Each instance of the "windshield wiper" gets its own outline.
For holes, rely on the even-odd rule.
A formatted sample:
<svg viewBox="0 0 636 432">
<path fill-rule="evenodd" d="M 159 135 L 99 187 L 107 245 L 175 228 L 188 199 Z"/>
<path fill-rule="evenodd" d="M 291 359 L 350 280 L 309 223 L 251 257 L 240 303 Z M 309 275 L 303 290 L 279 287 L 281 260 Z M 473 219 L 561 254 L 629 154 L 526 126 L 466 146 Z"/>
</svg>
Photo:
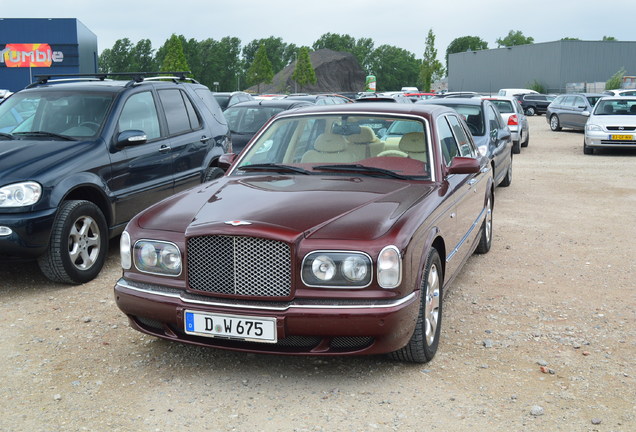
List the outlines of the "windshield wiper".
<svg viewBox="0 0 636 432">
<path fill-rule="evenodd" d="M 298 174 L 310 175 L 311 172 L 302 168 L 286 165 L 270 163 L 264 163 L 260 164 L 255 164 L 239 166 L 237 169 L 247 171 L 266 171 L 287 172 L 300 173 Z"/>
<path fill-rule="evenodd" d="M 413 176 L 407 176 L 397 173 L 393 171 L 381 168 L 375 167 L 371 167 L 359 164 L 335 164 L 333 165 L 320 165 L 312 167 L 314 170 L 331 171 L 357 172 L 362 173 L 375 174 L 379 174 L 399 179 L 409 179 Z"/>
<path fill-rule="evenodd" d="M 27 136 L 42 137 L 52 137 L 70 141 L 75 141 L 76 139 L 69 136 L 55 133 L 46 131 L 32 131 L 30 132 L 17 132 L 12 135 L 17 136 L 22 136 L 29 137 Z"/>
<path fill-rule="evenodd" d="M 0 133 L 0 138 L 5 138 L 9 140 L 13 140 L 16 138 L 13 135 L 1 132 Z"/>
</svg>

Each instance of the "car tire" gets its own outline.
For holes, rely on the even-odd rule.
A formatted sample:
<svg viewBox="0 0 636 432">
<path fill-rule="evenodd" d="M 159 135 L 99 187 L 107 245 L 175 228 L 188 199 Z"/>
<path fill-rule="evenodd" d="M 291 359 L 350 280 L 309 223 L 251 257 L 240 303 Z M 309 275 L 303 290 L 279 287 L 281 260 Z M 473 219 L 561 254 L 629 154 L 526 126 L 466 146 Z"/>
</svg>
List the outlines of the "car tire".
<svg viewBox="0 0 636 432">
<path fill-rule="evenodd" d="M 513 157 L 511 153 L 510 160 L 510 164 L 505 176 L 504 176 L 503 180 L 499 183 L 499 186 L 503 187 L 507 187 L 511 185 L 512 179 L 512 173 L 513 167 L 512 163 L 513 161 Z"/>
<path fill-rule="evenodd" d="M 536 111 L 534 107 L 528 107 L 525 112 L 527 116 L 534 116 L 536 113 Z"/>
<path fill-rule="evenodd" d="M 529 133 L 530 132 L 528 132 L 525 137 L 526 138 L 524 142 L 521 143 L 521 147 L 528 147 L 529 143 L 529 138 L 530 140 Z"/>
<path fill-rule="evenodd" d="M 561 128 L 559 119 L 557 115 L 552 115 L 550 118 L 550 127 L 552 131 L 559 131 L 563 128 Z"/>
<path fill-rule="evenodd" d="M 443 277 L 443 270 L 439 254 L 435 248 L 431 248 L 427 258 L 421 282 L 420 295 L 420 307 L 414 331 L 407 345 L 400 349 L 389 354 L 392 359 L 406 362 L 425 363 L 431 361 L 435 355 L 438 347 L 442 323 Z"/>
<path fill-rule="evenodd" d="M 45 254 L 38 258 L 38 264 L 43 274 L 52 281 L 70 284 L 79 284 L 87 282 L 95 278 L 102 269 L 108 253 L 108 227 L 102 211 L 92 202 L 81 200 L 63 201 L 55 218 L 52 229 L 49 245 Z"/>
<path fill-rule="evenodd" d="M 493 203 L 493 199 L 490 193 L 487 199 L 486 210 L 486 216 L 482 224 L 480 232 L 480 236 L 479 243 L 476 248 L 475 252 L 479 254 L 484 254 L 490 251 L 492 240 L 492 223 Z"/>
<path fill-rule="evenodd" d="M 584 140 L 583 147 L 583 153 L 586 155 L 593 155 L 594 153 L 594 148 L 587 146 L 587 145 Z"/>
<path fill-rule="evenodd" d="M 203 182 L 208 182 L 219 178 L 224 176 L 225 172 L 220 168 L 216 167 L 209 167 L 205 172 L 203 178 Z"/>
<path fill-rule="evenodd" d="M 516 141 L 513 141 L 512 152 L 515 154 L 520 154 L 521 152 L 521 147 L 520 140 Z"/>
</svg>

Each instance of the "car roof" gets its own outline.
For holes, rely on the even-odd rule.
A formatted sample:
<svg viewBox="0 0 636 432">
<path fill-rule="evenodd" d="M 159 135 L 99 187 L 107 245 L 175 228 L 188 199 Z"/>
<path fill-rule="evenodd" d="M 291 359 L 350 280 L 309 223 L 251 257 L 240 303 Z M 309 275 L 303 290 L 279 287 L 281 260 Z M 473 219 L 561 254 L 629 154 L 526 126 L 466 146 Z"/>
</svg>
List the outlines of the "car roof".
<svg viewBox="0 0 636 432">
<path fill-rule="evenodd" d="M 456 111 L 442 105 L 429 106 L 422 104 L 404 104 L 385 102 L 375 102 L 377 103 L 358 104 L 314 105 L 300 108 L 293 111 L 286 111 L 277 115 L 277 117 L 300 115 L 342 113 L 370 114 L 406 116 L 411 115 L 423 117 L 431 117 L 446 112 L 454 113 Z"/>
<path fill-rule="evenodd" d="M 248 101 L 240 102 L 231 106 L 228 109 L 232 108 L 251 107 L 259 106 L 277 108 L 283 108 L 288 109 L 293 107 L 308 106 L 313 106 L 314 104 L 306 100 L 290 99 L 282 98 L 284 99 L 264 99 Z"/>
<path fill-rule="evenodd" d="M 430 104 L 443 105 L 470 105 L 479 106 L 483 104 L 484 102 L 488 102 L 487 99 L 477 98 L 436 98 L 432 99 L 428 99 L 416 102 L 415 105 L 426 105 Z"/>
</svg>

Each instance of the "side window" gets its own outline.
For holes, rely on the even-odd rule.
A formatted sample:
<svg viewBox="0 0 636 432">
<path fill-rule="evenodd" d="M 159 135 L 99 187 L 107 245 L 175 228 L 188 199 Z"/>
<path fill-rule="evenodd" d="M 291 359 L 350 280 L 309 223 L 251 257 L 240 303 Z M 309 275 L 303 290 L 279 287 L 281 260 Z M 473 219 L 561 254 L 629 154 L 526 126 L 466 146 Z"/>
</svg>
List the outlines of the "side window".
<svg viewBox="0 0 636 432">
<path fill-rule="evenodd" d="M 491 132 L 502 128 L 501 121 L 501 116 L 490 106 L 488 106 L 486 110 L 486 114 L 488 125 L 489 123 L 489 128 Z"/>
<path fill-rule="evenodd" d="M 563 103 L 564 106 L 574 106 L 575 97 L 571 96 L 568 96 L 564 98 Z"/>
<path fill-rule="evenodd" d="M 440 117 L 437 121 L 438 132 L 441 148 L 445 163 L 447 166 L 451 164 L 452 159 L 460 154 L 458 147 L 457 142 L 453 134 L 450 126 L 447 121 L 445 117 Z"/>
<path fill-rule="evenodd" d="M 159 96 L 164 108 L 168 125 L 169 135 L 174 135 L 200 128 L 200 120 L 189 98 L 179 89 L 159 90 Z"/>
<path fill-rule="evenodd" d="M 581 97 L 576 97 L 574 102 L 574 106 L 578 108 L 579 107 L 585 107 L 586 105 L 585 100 Z"/>
<path fill-rule="evenodd" d="M 473 146 L 465 130 L 462 126 L 458 118 L 453 115 L 449 115 L 448 120 L 455 135 L 456 141 L 459 146 L 460 155 L 466 157 L 475 157 L 475 151 Z"/>
<path fill-rule="evenodd" d="M 148 141 L 160 137 L 160 131 L 157 111 L 152 94 L 149 92 L 143 92 L 132 95 L 125 103 L 118 123 L 119 132 L 127 130 L 141 130 L 146 134 Z"/>
</svg>

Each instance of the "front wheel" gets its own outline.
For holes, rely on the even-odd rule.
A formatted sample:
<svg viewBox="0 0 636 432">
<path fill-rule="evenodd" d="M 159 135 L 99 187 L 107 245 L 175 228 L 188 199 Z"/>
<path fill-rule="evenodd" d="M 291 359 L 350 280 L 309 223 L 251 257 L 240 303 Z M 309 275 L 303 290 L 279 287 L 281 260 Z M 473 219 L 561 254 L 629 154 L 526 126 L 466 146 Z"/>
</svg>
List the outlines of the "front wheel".
<svg viewBox="0 0 636 432">
<path fill-rule="evenodd" d="M 203 178 L 203 183 L 208 182 L 219 178 L 224 176 L 225 172 L 220 168 L 216 167 L 209 167 L 205 172 Z"/>
<path fill-rule="evenodd" d="M 414 332 L 406 346 L 389 354 L 393 359 L 401 361 L 423 363 L 431 361 L 435 355 L 438 347 L 441 329 L 442 317 L 442 305 L 443 271 L 440 257 L 436 249 L 432 248 L 428 255 L 420 288 L 420 307 Z"/>
<path fill-rule="evenodd" d="M 509 165 L 504 178 L 499 184 L 499 186 L 506 187 L 510 186 L 510 185 L 512 181 L 512 173 L 513 165 L 512 167 L 513 158 L 511 154 L 510 158 Z"/>
<path fill-rule="evenodd" d="M 587 146 L 584 139 L 583 147 L 583 151 L 585 155 L 593 155 L 594 153 L 594 148 Z"/>
<path fill-rule="evenodd" d="M 486 215 L 482 225 L 479 244 L 476 249 L 476 253 L 481 254 L 485 254 L 490 250 L 492 241 L 492 220 L 493 206 L 492 195 L 489 194 L 486 205 Z"/>
<path fill-rule="evenodd" d="M 43 274 L 51 281 L 72 284 L 79 284 L 87 282 L 95 278 L 99 273 L 104 264 L 108 250 L 108 227 L 104 216 L 100 209 L 92 202 L 81 200 L 65 201 L 61 204 L 53 224 L 51 236 L 48 248 L 44 255 L 37 260 Z"/>
<path fill-rule="evenodd" d="M 559 131 L 563 128 L 561 128 L 559 119 L 557 115 L 552 115 L 550 118 L 550 127 L 552 131 Z"/>
</svg>

